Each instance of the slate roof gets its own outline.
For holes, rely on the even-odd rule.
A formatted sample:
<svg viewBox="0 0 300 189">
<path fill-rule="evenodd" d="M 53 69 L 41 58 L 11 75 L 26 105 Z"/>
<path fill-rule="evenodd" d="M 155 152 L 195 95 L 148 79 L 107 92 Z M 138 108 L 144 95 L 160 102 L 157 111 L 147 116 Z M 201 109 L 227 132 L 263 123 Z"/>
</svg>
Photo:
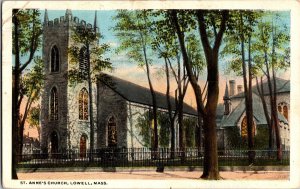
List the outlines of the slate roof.
<svg viewBox="0 0 300 189">
<path fill-rule="evenodd" d="M 241 117 L 245 111 L 246 110 L 245 105 L 245 99 L 242 99 L 239 104 L 231 111 L 229 115 L 224 115 L 219 125 L 222 127 L 226 127 L 237 126 L 237 124 Z M 257 125 L 267 125 L 267 123 L 264 112 L 261 100 L 259 96 L 255 94 L 253 94 L 253 114 L 255 121 Z M 288 124 L 288 122 L 282 114 L 278 113 L 278 117 L 280 121 L 286 124 Z M 270 113 L 270 108 L 268 107 L 269 115 Z"/>
<path fill-rule="evenodd" d="M 277 93 L 282 93 L 286 92 L 289 93 L 290 91 L 290 80 L 285 80 L 280 78 L 276 78 L 276 83 Z M 268 85 L 267 80 L 265 80 L 263 81 L 264 95 L 269 95 L 270 93 Z M 244 92 L 242 92 L 230 97 L 231 99 L 238 98 L 244 98 Z M 253 93 L 257 94 L 258 96 L 257 85 L 254 85 L 252 88 Z M 273 83 L 273 78 L 272 81 L 271 79 L 272 83 Z"/>
<path fill-rule="evenodd" d="M 144 105 L 152 106 L 152 98 L 151 94 L 150 89 L 141 86 L 136 84 L 111 75 L 105 74 L 101 74 L 98 78 L 100 81 L 113 90 L 121 96 L 126 100 L 130 102 L 132 102 Z M 162 93 L 156 91 L 156 95 L 157 105 L 160 108 L 164 109 L 168 109 L 166 95 Z M 183 112 L 187 114 L 193 115 L 197 115 L 197 111 L 193 108 L 185 103 L 183 105 Z M 175 109 L 175 100 L 172 96 L 171 98 L 171 102 L 173 110 Z"/>
</svg>

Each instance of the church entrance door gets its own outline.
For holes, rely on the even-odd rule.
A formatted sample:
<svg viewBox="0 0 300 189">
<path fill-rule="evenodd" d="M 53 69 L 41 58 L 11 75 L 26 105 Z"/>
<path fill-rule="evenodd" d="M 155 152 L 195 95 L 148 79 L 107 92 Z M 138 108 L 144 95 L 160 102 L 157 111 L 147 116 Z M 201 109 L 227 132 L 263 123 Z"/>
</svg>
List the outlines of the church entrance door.
<svg viewBox="0 0 300 189">
<path fill-rule="evenodd" d="M 86 156 L 86 139 L 85 135 L 82 135 L 80 138 L 80 156 L 81 158 L 85 158 Z"/>
<path fill-rule="evenodd" d="M 51 148 L 51 152 L 50 150 L 51 154 L 53 154 L 58 153 L 58 136 L 56 132 L 54 131 L 53 131 L 50 136 L 50 140 L 51 144 L 50 146 Z"/>
</svg>

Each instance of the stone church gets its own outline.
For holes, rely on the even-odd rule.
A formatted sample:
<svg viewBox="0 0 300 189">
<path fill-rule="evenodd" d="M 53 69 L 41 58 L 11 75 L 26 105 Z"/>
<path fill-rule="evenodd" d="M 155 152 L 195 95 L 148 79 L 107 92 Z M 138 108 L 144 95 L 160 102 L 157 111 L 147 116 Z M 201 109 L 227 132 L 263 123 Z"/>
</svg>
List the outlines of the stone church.
<svg viewBox="0 0 300 189">
<path fill-rule="evenodd" d="M 236 85 L 235 80 L 229 80 L 229 88 L 226 82 L 225 96 L 223 97 L 224 103 L 219 105 L 217 111 L 217 120 L 219 139 L 219 149 L 230 149 L 235 147 L 240 148 L 243 143 L 246 144 L 247 138 L 247 132 L 246 113 L 244 93 L 242 85 Z M 290 143 L 290 130 L 289 126 L 290 114 L 290 81 L 279 78 L 276 78 L 277 109 L 278 113 L 280 132 L 283 149 L 289 149 Z M 257 149 L 268 149 L 268 127 L 261 100 L 256 85 L 251 88 L 252 89 L 254 125 L 254 142 Z M 269 105 L 270 92 L 268 88 L 267 80 L 263 80 L 263 87 L 269 115 L 270 115 L 270 103 Z"/>
<path fill-rule="evenodd" d="M 64 16 L 49 21 L 47 9 L 44 16 L 43 35 L 43 57 L 45 73 L 46 77 L 41 102 L 41 149 L 43 153 L 60 153 L 70 151 L 77 151 L 85 155 L 90 146 L 89 94 L 87 82 L 80 83 L 75 86 L 70 86 L 67 74 L 70 67 L 70 61 L 68 55 L 68 48 L 72 43 L 72 28 L 79 25 L 93 29 L 94 32 L 98 32 L 97 19 L 96 13 L 93 25 L 73 16 L 71 11 L 67 10 Z M 93 109 L 95 126 L 94 127 L 94 150 L 105 147 L 132 148 L 144 147 L 143 141 L 139 133 L 139 128 L 136 126 L 138 117 L 151 109 L 152 103 L 150 90 L 146 88 L 114 76 L 101 73 L 98 74 L 102 76 L 93 85 Z M 164 94 L 157 92 L 157 103 L 159 111 L 163 112 L 167 111 L 167 100 Z M 197 113 L 194 109 L 186 104 L 184 104 L 184 116 L 196 118 Z M 173 107 L 175 107 L 175 99 L 172 98 Z M 176 142 L 178 147 L 178 135 L 176 135 Z M 176 126 L 176 133 L 178 133 L 178 126 Z M 77 66 L 80 70 L 80 61 Z"/>
</svg>

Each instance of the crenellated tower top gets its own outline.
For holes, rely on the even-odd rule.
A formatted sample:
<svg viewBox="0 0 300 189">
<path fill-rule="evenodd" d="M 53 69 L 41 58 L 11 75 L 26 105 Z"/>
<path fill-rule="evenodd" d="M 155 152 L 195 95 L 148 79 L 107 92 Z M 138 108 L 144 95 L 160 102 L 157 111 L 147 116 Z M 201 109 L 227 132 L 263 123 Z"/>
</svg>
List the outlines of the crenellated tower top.
<svg viewBox="0 0 300 189">
<path fill-rule="evenodd" d="M 72 11 L 69 9 L 67 9 L 64 16 L 60 16 L 59 18 L 55 18 L 54 20 L 49 20 L 48 13 L 47 9 L 45 10 L 44 19 L 44 25 L 43 23 L 44 28 L 64 27 L 74 26 L 78 26 L 80 25 L 94 30 L 94 32 L 99 32 L 99 30 L 97 22 L 97 11 L 95 11 L 94 25 L 91 24 L 86 22 L 85 20 L 81 20 L 77 17 L 72 15 Z"/>
</svg>

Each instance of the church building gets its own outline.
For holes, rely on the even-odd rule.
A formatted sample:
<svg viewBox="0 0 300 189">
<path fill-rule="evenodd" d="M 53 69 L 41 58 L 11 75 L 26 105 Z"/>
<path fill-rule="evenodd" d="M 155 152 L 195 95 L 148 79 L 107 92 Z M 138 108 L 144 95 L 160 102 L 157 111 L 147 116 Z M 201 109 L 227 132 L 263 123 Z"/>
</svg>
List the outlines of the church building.
<svg viewBox="0 0 300 189">
<path fill-rule="evenodd" d="M 89 92 L 87 82 L 79 83 L 74 86 L 69 84 L 68 72 L 71 68 L 70 61 L 68 54 L 68 49 L 73 42 L 71 36 L 73 27 L 80 26 L 91 28 L 95 32 L 99 32 L 97 24 L 97 14 L 95 14 L 94 25 L 90 24 L 85 21 L 73 16 L 71 11 L 67 10 L 64 16 L 49 21 L 47 9 L 44 16 L 43 35 L 43 55 L 45 78 L 44 88 L 41 100 L 41 149 L 43 153 L 59 153 L 71 151 L 77 151 L 84 156 L 90 147 L 90 138 Z M 128 148 L 137 148 L 146 146 L 140 133 L 140 129 L 137 125 L 139 117 L 147 112 L 151 112 L 152 106 L 151 94 L 149 89 L 111 75 L 100 73 L 98 79 L 92 86 L 94 123 L 94 149 L 107 147 Z M 167 98 L 163 93 L 156 92 L 158 110 L 161 112 L 167 112 Z M 184 117 L 197 119 L 197 111 L 190 106 L 184 103 Z M 171 98 L 172 107 L 175 108 L 175 99 Z M 178 134 L 176 134 L 176 144 L 178 147 Z M 151 127 L 151 116 L 149 116 L 149 127 Z M 76 68 L 81 69 L 79 61 Z M 178 126 L 176 126 L 176 133 L 178 133 Z"/>
<path fill-rule="evenodd" d="M 223 97 L 224 103 L 219 105 L 217 111 L 217 121 L 219 138 L 218 140 L 220 149 L 224 149 L 241 148 L 241 146 L 247 144 L 247 128 L 246 113 L 244 93 L 242 85 L 236 85 L 235 80 L 229 80 L 229 88 L 226 82 L 225 96 Z M 289 149 L 290 143 L 290 130 L 289 126 L 290 114 L 290 81 L 279 78 L 276 78 L 277 107 L 281 140 L 283 149 Z M 253 122 L 254 144 L 256 149 L 268 149 L 268 126 L 264 111 L 262 102 L 258 92 L 257 86 L 256 85 L 252 87 L 253 109 Z M 270 92 L 268 89 L 268 84 L 266 80 L 263 81 L 264 97 L 267 104 L 268 113 L 270 116 Z"/>
</svg>

